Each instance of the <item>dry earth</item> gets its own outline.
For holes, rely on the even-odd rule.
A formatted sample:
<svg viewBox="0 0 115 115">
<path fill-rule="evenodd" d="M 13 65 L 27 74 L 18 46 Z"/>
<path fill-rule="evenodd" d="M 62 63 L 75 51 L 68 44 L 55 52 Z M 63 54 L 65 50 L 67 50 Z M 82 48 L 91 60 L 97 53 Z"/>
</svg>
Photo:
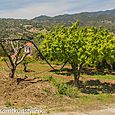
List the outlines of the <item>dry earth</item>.
<svg viewBox="0 0 115 115">
<path fill-rule="evenodd" d="M 73 78 L 68 76 L 68 77 L 61 75 L 55 75 L 52 73 L 48 73 L 49 70 L 51 70 L 47 67 L 44 68 L 44 67 L 36 65 L 36 67 L 34 66 L 37 72 L 37 74 L 40 73 L 36 78 L 36 72 L 34 77 L 29 77 L 26 79 L 20 78 L 16 78 L 12 79 L 8 77 L 7 72 L 6 74 L 2 74 L 5 72 L 0 72 L 0 106 L 10 106 L 21 107 L 25 108 L 31 105 L 31 107 L 40 107 L 48 110 L 47 105 L 50 109 L 50 107 L 54 107 L 54 109 L 59 107 L 61 108 L 65 107 L 65 105 L 69 106 L 73 104 L 73 100 L 65 96 L 66 97 L 59 98 L 59 97 L 55 95 L 57 90 L 49 81 L 45 80 L 41 77 L 39 76 L 44 76 L 48 75 L 53 74 L 53 76 L 64 79 L 66 79 L 66 81 L 70 81 Z M 72 108 L 70 108 L 69 112 L 55 113 L 57 112 L 49 114 L 50 115 L 115 115 L 115 106 L 112 107 L 98 110 L 97 111 L 95 107 L 94 109 L 96 110 L 91 109 L 94 107 L 89 107 L 87 112 L 87 109 L 82 112 L 77 111 L 76 113 L 76 110 L 77 107 L 72 110 Z M 0 113 L 0 115 L 29 115 L 24 113 L 25 114 L 5 113 Z M 115 81 L 112 81 L 113 85 L 115 82 Z M 94 111 L 89 111 L 89 110 L 93 110 Z M 75 111 L 75 112 L 70 112 L 73 111 Z M 2 65 L 0 66 L 1 68 L 2 66 Z M 42 73 L 40 72 L 41 70 L 42 72 Z M 30 75 L 32 75 L 31 72 Z M 40 71 L 37 70 L 39 69 Z M 84 79 L 87 80 L 89 79 Z M 98 107 L 97 109 L 99 109 Z M 79 110 L 78 108 L 77 110 Z M 46 72 L 43 72 L 44 71 Z"/>
</svg>

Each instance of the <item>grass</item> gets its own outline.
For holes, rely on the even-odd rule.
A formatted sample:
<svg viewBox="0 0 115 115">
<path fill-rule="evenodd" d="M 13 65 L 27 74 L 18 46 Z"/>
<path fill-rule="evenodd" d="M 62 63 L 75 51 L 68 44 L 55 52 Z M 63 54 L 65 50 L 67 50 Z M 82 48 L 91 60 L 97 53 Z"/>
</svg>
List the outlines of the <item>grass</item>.
<svg viewBox="0 0 115 115">
<path fill-rule="evenodd" d="M 5 106 L 8 107 L 12 107 L 13 105 L 10 101 L 6 101 Z"/>
<path fill-rule="evenodd" d="M 76 87 L 69 85 L 65 84 L 67 83 L 60 81 L 62 80 L 58 78 L 54 78 L 51 76 L 44 76 L 43 78 L 51 82 L 57 89 L 57 94 L 61 95 L 65 95 L 72 98 L 78 97 L 78 91 L 77 87 Z"/>
<path fill-rule="evenodd" d="M 91 75 L 93 76 L 89 76 L 89 77 L 98 79 L 103 80 L 115 80 L 115 75 Z"/>
<path fill-rule="evenodd" d="M 56 110 L 61 111 L 65 111 L 66 107 L 65 109 L 66 106 L 71 106 L 73 109 L 75 106 L 75 110 L 76 108 L 83 111 L 86 109 L 88 110 L 95 109 L 99 109 L 99 108 L 107 106 L 115 103 L 115 94 L 104 92 L 106 93 L 102 93 L 102 92 L 98 94 L 95 95 L 93 92 L 93 94 L 91 93 L 89 94 L 85 93 L 81 93 L 76 87 L 68 85 L 61 81 L 60 80 L 59 78 L 55 78 L 51 76 L 44 76 L 44 79 L 46 79 L 50 82 L 55 86 L 56 86 L 58 90 L 58 94 L 63 95 L 64 95 L 70 98 L 71 100 L 69 103 L 68 101 L 69 105 L 68 104 L 62 105 L 65 107 L 60 108 L 56 108 Z M 74 112 L 74 109 L 73 110 Z"/>
</svg>

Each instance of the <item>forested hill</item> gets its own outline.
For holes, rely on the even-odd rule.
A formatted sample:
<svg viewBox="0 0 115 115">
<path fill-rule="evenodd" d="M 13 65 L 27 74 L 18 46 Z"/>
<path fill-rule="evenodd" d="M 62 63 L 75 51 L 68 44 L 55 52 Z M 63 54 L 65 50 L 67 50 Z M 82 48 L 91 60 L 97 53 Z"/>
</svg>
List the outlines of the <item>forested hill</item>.
<svg viewBox="0 0 115 115">
<path fill-rule="evenodd" d="M 15 35 L 17 33 L 22 33 L 29 32 L 36 33 L 40 31 L 44 32 L 45 31 L 50 29 L 54 24 L 58 24 L 59 23 L 63 24 L 67 26 L 70 25 L 77 20 L 79 20 L 81 26 L 95 26 L 100 27 L 98 26 L 103 26 L 107 28 L 111 31 L 115 33 L 115 9 L 111 10 L 95 12 L 85 12 L 74 14 L 68 14 L 60 15 L 53 17 L 46 16 L 44 15 L 37 17 L 34 18 L 30 20 L 24 19 L 0 19 L 0 37 L 6 37 L 11 35 Z"/>
<path fill-rule="evenodd" d="M 39 22 L 40 22 L 47 25 L 47 24 L 51 25 L 55 23 L 61 23 L 66 25 L 70 25 L 77 20 L 81 21 L 80 22 L 80 25 L 91 26 L 102 26 L 106 27 L 112 31 L 114 31 L 115 33 L 115 9 L 111 10 L 110 10 L 95 12 L 85 12 L 74 14 L 66 14 L 53 17 L 51 17 L 45 16 L 45 15 L 34 18 L 32 21 Z"/>
</svg>

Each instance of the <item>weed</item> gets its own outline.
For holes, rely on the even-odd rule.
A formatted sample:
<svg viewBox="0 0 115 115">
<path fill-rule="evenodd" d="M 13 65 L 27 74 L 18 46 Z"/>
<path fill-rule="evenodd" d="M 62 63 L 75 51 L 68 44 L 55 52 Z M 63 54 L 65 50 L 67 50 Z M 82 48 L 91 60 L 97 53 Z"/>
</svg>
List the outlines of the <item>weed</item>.
<svg viewBox="0 0 115 115">
<path fill-rule="evenodd" d="M 78 91 L 77 87 L 71 86 L 66 84 L 66 83 L 60 81 L 62 80 L 55 78 L 54 78 L 51 76 L 45 76 L 44 78 L 49 81 L 56 87 L 58 92 L 57 93 L 57 94 L 64 95 L 71 97 L 78 97 Z M 47 89 L 44 90 L 47 92 Z"/>
<path fill-rule="evenodd" d="M 44 76 L 43 78 L 48 81 L 52 81 L 53 77 L 51 76 Z"/>
<path fill-rule="evenodd" d="M 50 92 L 51 91 L 47 88 L 44 88 L 42 89 L 44 93 L 48 95 Z"/>
<path fill-rule="evenodd" d="M 115 79 L 114 75 L 89 75 L 85 76 L 87 75 L 82 75 L 83 79 L 85 77 L 86 79 L 86 77 L 99 79 L 100 80 L 115 80 Z"/>
<path fill-rule="evenodd" d="M 10 101 L 6 101 L 5 106 L 8 107 L 14 106 L 13 105 Z"/>
</svg>

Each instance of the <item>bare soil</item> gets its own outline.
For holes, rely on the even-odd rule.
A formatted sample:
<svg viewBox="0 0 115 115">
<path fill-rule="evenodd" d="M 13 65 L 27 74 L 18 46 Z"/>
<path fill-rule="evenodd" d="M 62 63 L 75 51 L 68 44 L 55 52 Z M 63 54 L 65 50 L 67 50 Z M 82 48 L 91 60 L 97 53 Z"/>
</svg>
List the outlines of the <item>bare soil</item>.
<svg viewBox="0 0 115 115">
<path fill-rule="evenodd" d="M 41 77 L 34 78 L 34 77 L 29 78 L 25 79 L 21 78 L 14 78 L 14 79 L 7 77 L 9 76 L 5 76 L 1 74 L 0 75 L 0 107 L 11 107 L 22 108 L 39 107 L 49 111 L 55 111 L 56 109 L 60 109 L 59 110 L 63 108 L 64 109 L 65 104 L 68 107 L 74 102 L 73 99 L 70 98 L 66 96 L 63 96 L 61 97 L 56 94 L 57 93 L 57 89 L 50 82 L 46 80 Z M 69 111 L 69 108 L 68 109 Z"/>
<path fill-rule="evenodd" d="M 83 104 L 79 101 L 79 97 L 78 99 L 73 99 L 69 97 L 65 96 L 61 96 L 61 97 L 56 94 L 57 90 L 56 87 L 54 87 L 52 83 L 42 78 L 41 76 L 52 76 L 57 78 L 61 78 L 61 79 L 66 81 L 67 82 L 71 82 L 73 79 L 73 77 L 68 75 L 68 76 L 60 74 L 55 74 L 54 72 L 50 72 L 51 68 L 46 64 L 32 64 L 30 69 L 35 71 L 28 73 L 29 75 L 30 76 L 25 79 L 24 80 L 24 75 L 19 70 L 22 69 L 22 66 L 20 66 L 18 72 L 18 76 L 17 76 L 13 79 L 9 78 L 8 76 L 8 72 L 6 71 L 0 71 L 0 106 L 3 107 L 5 106 L 10 107 L 21 107 L 26 108 L 31 106 L 32 107 L 41 107 L 46 110 L 50 111 L 73 111 L 73 112 L 78 110 L 81 111 L 86 111 L 84 110 L 90 111 L 90 110 L 103 108 L 101 103 L 101 105 L 97 102 L 90 106 L 91 105 L 84 106 L 86 105 L 81 105 Z M 96 80 L 86 77 L 85 79 L 81 77 L 81 80 L 83 81 L 92 80 Z M 0 63 L 0 67 L 5 68 L 7 67 L 2 63 Z M 110 83 L 115 84 L 115 80 L 111 81 L 108 81 L 109 84 Z M 86 94 L 82 94 L 83 96 L 88 95 Z M 102 79 L 102 82 L 107 82 L 107 81 L 103 81 Z"/>
<path fill-rule="evenodd" d="M 45 103 L 43 102 L 48 103 L 48 100 L 50 100 L 50 103 L 53 98 L 52 97 L 55 93 L 55 89 L 51 84 L 44 80 L 38 78 L 34 79 L 34 78 L 23 80 L 25 79 L 17 78 L 13 79 L 6 77 L 4 77 L 0 76 L 0 105 L 2 105 L 10 103 L 15 106 L 36 105 L 42 104 Z M 47 89 L 49 94 L 46 94 L 48 93 L 44 91 L 45 89 L 46 87 Z"/>
</svg>

